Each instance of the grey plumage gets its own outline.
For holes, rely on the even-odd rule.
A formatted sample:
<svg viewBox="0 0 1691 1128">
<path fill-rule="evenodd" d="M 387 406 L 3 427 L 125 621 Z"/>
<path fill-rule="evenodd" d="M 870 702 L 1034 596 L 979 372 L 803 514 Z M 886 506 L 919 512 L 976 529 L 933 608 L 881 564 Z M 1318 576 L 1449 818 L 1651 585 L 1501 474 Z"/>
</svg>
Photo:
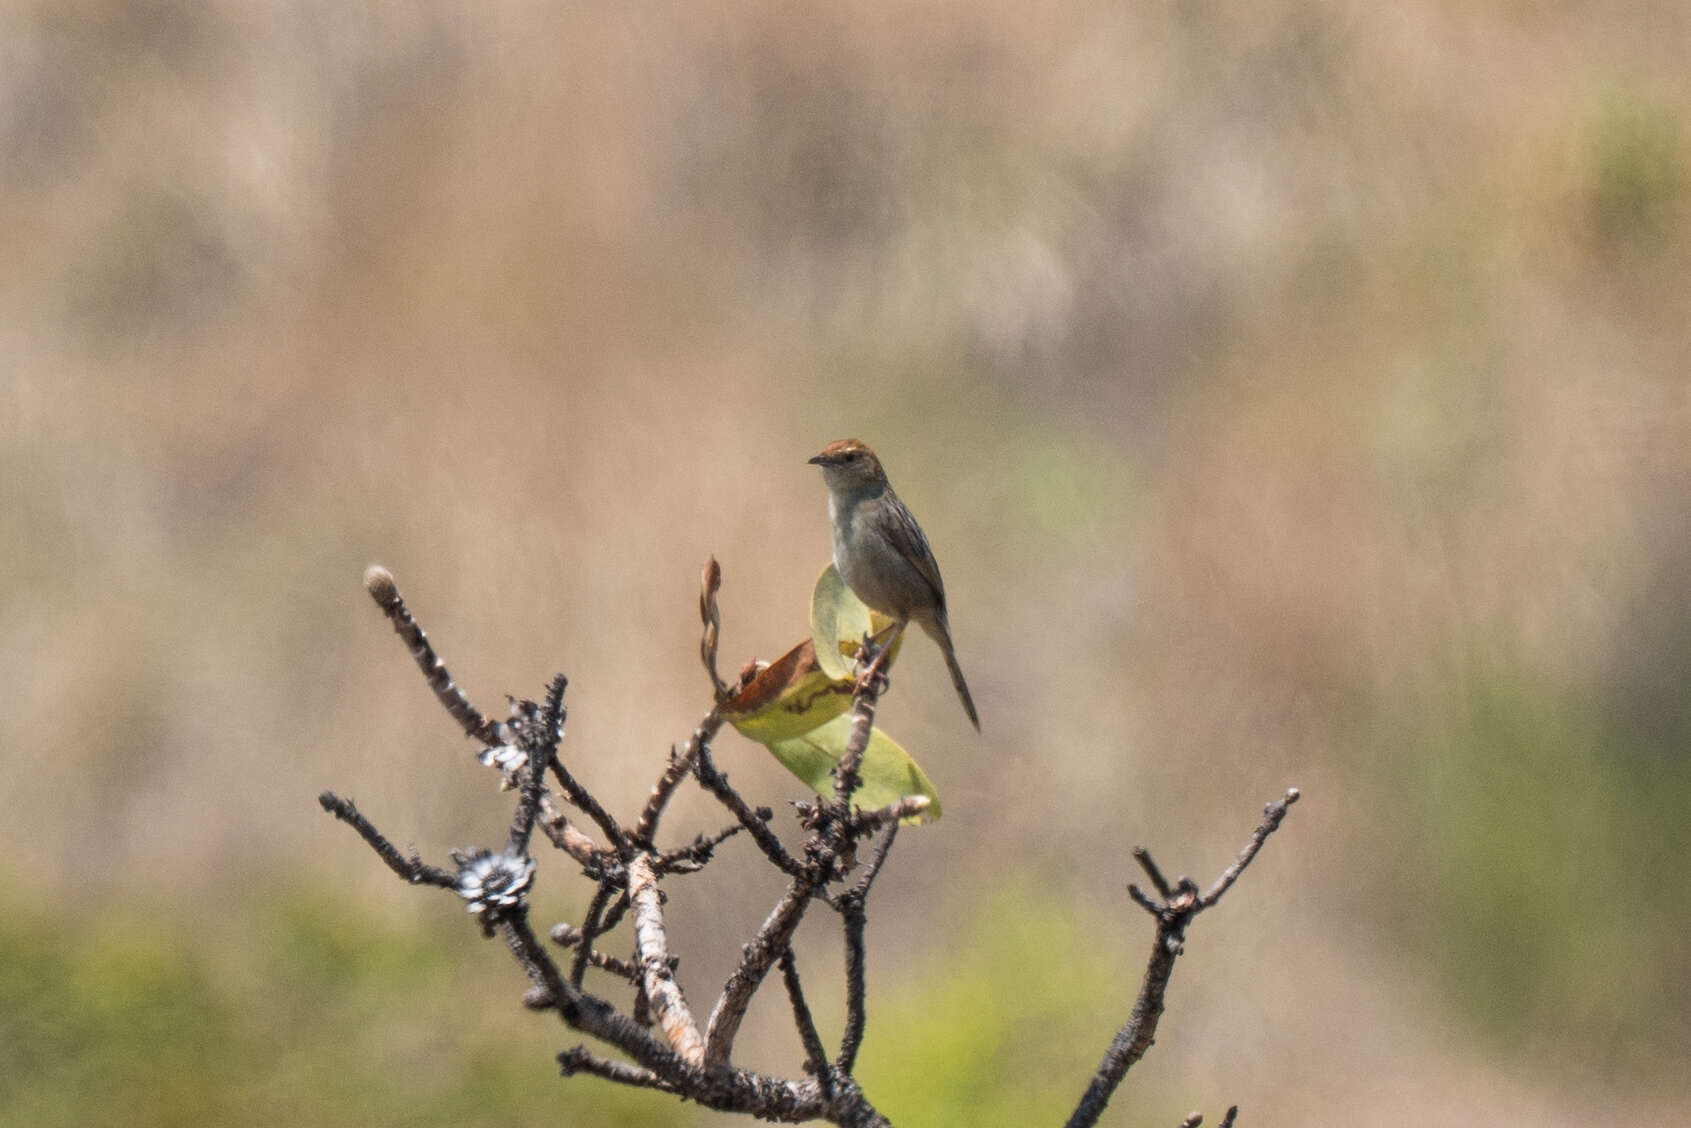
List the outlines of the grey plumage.
<svg viewBox="0 0 1691 1128">
<path fill-rule="evenodd" d="M 943 581 L 929 543 L 915 518 L 894 492 L 872 450 L 855 440 L 838 440 L 810 461 L 822 466 L 829 489 L 834 563 L 844 582 L 867 606 L 902 623 L 918 623 L 940 647 L 956 690 L 972 724 L 979 731 L 979 719 L 957 657 L 951 635 Z"/>
</svg>

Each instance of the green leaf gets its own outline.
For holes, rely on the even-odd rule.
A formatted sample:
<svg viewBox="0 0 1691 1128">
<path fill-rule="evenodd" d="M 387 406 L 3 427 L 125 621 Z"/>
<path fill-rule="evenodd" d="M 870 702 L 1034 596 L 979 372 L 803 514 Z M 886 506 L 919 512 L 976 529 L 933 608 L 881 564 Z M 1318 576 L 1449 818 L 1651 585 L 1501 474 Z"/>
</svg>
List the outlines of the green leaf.
<svg viewBox="0 0 1691 1128">
<path fill-rule="evenodd" d="M 818 666 L 829 676 L 838 679 L 852 678 L 856 654 L 865 635 L 877 633 L 891 626 L 894 621 L 889 617 L 872 611 L 847 586 L 831 562 L 819 576 L 814 589 L 811 607 L 811 622 Z M 897 657 L 903 641 L 902 636 L 894 642 L 885 664 L 888 669 Z"/>
<path fill-rule="evenodd" d="M 906 821 L 916 823 L 939 819 L 942 807 L 934 787 L 920 767 L 900 745 L 877 728 L 873 730 L 861 765 L 861 784 L 851 799 L 861 809 L 876 809 L 908 796 L 927 796 L 932 804 L 922 815 Z M 832 771 L 843 755 L 853 719 L 842 715 L 797 737 L 767 743 L 770 751 L 790 771 L 820 795 L 831 795 L 833 788 Z"/>
</svg>

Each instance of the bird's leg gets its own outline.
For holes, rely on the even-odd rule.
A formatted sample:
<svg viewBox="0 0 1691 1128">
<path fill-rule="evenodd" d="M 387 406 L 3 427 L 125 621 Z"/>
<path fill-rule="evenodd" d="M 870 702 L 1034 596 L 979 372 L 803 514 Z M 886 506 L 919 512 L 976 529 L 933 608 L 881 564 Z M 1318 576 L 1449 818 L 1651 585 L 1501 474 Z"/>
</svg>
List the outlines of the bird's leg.
<svg viewBox="0 0 1691 1128">
<path fill-rule="evenodd" d="M 907 624 L 907 621 L 894 620 L 873 634 L 865 633 L 862 645 L 866 647 L 880 644 L 884 639 L 890 647 L 892 640 L 897 638 Z"/>
<path fill-rule="evenodd" d="M 865 632 L 859 644 L 858 656 L 868 654 L 877 659 L 881 650 L 890 649 L 893 643 L 900 635 L 908 622 L 894 620 L 873 633 Z"/>
<path fill-rule="evenodd" d="M 860 655 L 870 649 L 874 649 L 874 655 L 867 668 L 855 683 L 854 694 L 859 692 L 875 678 L 881 675 L 885 660 L 895 643 L 908 625 L 908 619 L 894 622 L 873 636 L 866 635 L 859 651 Z M 884 642 L 879 640 L 885 635 Z"/>
</svg>

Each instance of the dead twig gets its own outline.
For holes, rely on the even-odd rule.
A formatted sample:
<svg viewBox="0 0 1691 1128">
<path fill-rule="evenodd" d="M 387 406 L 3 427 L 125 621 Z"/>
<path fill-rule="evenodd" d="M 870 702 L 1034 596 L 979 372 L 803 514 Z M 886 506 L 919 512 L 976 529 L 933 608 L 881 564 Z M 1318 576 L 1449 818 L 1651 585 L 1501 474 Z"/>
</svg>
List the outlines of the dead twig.
<svg viewBox="0 0 1691 1128">
<path fill-rule="evenodd" d="M 1185 930 L 1198 914 L 1214 905 L 1254 858 L 1269 835 L 1278 828 L 1289 807 L 1300 798 L 1299 790 L 1291 787 L 1281 799 L 1267 805 L 1264 818 L 1237 859 L 1212 886 L 1209 894 L 1200 894 L 1198 886 L 1187 877 L 1170 886 L 1144 847 L 1134 849 L 1134 856 L 1164 900 L 1160 902 L 1136 886 L 1129 886 L 1131 898 L 1157 920 L 1156 933 L 1139 992 L 1127 1021 L 1116 1034 L 1068 1123 L 1068 1128 L 1088 1128 L 1096 1122 L 1127 1072 L 1151 1046 L 1164 1008 L 1164 996 L 1176 961 L 1183 949 Z"/>
<path fill-rule="evenodd" d="M 557 1055 L 562 1076 L 584 1074 L 689 1100 L 707 1107 L 785 1123 L 821 1119 L 852 1128 L 887 1126 L 852 1076 L 867 1027 L 867 900 L 887 861 L 901 822 L 921 816 L 931 806 L 927 797 L 908 797 L 869 811 L 852 808 L 886 676 L 887 644 L 866 642 L 859 655 L 866 668 L 854 687 L 850 726 L 830 797 L 794 803 L 803 847 L 789 849 L 771 829 L 772 810 L 749 803 L 712 761 L 711 750 L 730 691 L 718 674 L 720 568 L 711 559 L 700 577 L 701 659 L 711 679 L 714 705 L 679 752 L 673 746 L 636 819 L 625 826 L 567 768 L 562 758 L 567 678 L 553 677 L 541 702 L 512 700 L 508 721 L 493 722 L 469 703 L 407 609 L 390 574 L 376 566 L 367 571 L 365 585 L 410 651 L 438 701 L 480 748 L 478 755 L 518 797 L 502 850 L 454 849 L 455 872 L 400 852 L 352 803 L 326 790 L 319 799 L 324 809 L 351 827 L 395 874 L 409 883 L 453 890 L 489 936 L 500 935 L 528 981 L 521 1003 L 532 1010 L 553 1011 L 566 1026 L 614 1049 L 625 1062 L 577 1046 Z M 740 834 L 753 840 L 764 862 L 788 877 L 786 889 L 748 943 L 701 1029 L 680 982 L 663 884 L 701 872 Z M 1247 845 L 1206 892 L 1184 876 L 1171 884 L 1143 847 L 1133 852 L 1153 892 L 1130 885 L 1130 897 L 1156 919 L 1156 938 L 1131 1015 L 1112 1042 L 1069 1124 L 1093 1125 L 1121 1079 L 1152 1043 L 1172 969 L 1192 918 L 1214 905 L 1248 867 L 1298 796 L 1295 788 L 1272 805 Z M 806 997 L 793 949 L 794 933 L 817 900 L 836 910 L 845 944 L 845 1023 L 837 1051 L 831 1059 Z M 805 1064 L 803 1078 L 784 1079 L 733 1066 L 734 1042 L 756 992 L 778 966 Z M 532 931 L 528 899 L 539 864 L 530 854 L 538 832 L 594 884 L 580 927 L 558 923 L 548 936 L 570 954 L 567 969 Z M 658 834 L 671 801 L 690 778 L 734 815 L 734 823 L 679 846 L 659 847 Z M 583 987 L 588 968 L 598 968 L 635 989 L 626 1013 Z M 632 960 L 611 954 L 601 942 L 632 915 Z M 565 816 L 565 802 L 597 829 L 602 844 Z M 858 846 L 879 835 L 859 866 Z M 1202 1118 L 1194 1112 L 1182 1128 L 1198 1128 Z M 1231 1108 L 1221 1126 L 1231 1128 L 1238 1109 Z"/>
</svg>

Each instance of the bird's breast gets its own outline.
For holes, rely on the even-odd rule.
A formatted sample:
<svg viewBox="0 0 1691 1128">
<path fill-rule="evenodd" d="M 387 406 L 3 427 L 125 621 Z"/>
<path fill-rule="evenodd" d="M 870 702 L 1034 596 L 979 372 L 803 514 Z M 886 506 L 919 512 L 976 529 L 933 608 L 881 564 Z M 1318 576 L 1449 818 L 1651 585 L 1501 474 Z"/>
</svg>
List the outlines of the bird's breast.
<svg viewBox="0 0 1691 1128">
<path fill-rule="evenodd" d="M 910 619 L 913 605 L 912 591 L 919 590 L 920 579 L 887 539 L 873 529 L 872 513 L 863 513 L 874 503 L 842 504 L 832 500 L 834 541 L 833 552 L 835 566 L 848 587 L 871 609 L 900 620 Z"/>
</svg>

